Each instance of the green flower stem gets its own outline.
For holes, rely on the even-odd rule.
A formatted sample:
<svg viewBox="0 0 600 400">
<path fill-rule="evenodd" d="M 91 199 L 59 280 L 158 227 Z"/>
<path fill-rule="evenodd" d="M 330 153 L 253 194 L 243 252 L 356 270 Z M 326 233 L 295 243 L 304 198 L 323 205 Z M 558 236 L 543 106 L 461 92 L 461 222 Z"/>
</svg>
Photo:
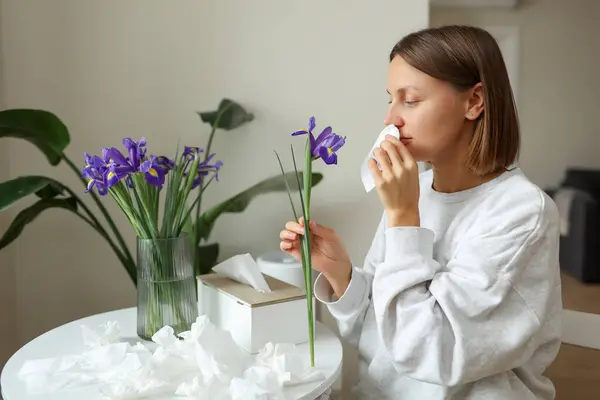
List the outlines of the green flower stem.
<svg viewBox="0 0 600 400">
<path fill-rule="evenodd" d="M 148 234 L 149 232 L 149 238 L 155 238 L 158 236 L 158 232 L 157 227 L 153 223 L 151 209 L 150 211 L 149 206 L 147 203 L 147 197 L 142 193 L 144 185 L 143 179 L 144 178 L 137 174 L 133 174 L 130 176 L 133 183 L 133 193 L 137 203 L 139 212 L 143 215 L 140 221 L 145 222 L 145 229 Z"/>
<path fill-rule="evenodd" d="M 174 224 L 173 228 L 178 229 L 179 223 L 186 208 L 185 204 L 197 175 L 198 168 L 200 161 L 200 156 L 197 154 L 191 166 L 190 171 L 197 171 L 193 174 L 190 172 L 186 178 L 185 184 L 182 190 L 178 191 L 177 195 L 178 195 L 177 207 L 174 214 Z M 200 197 L 203 191 L 201 188 L 199 195 Z"/>
<path fill-rule="evenodd" d="M 199 262 L 199 257 L 197 249 L 200 242 L 200 215 L 202 199 L 202 194 L 203 190 L 201 188 L 199 195 L 195 213 L 194 238 L 195 243 L 193 247 L 193 254 L 194 266 L 197 266 Z M 204 162 L 210 154 L 215 132 L 218 127 L 222 116 L 225 112 L 232 104 L 228 104 L 228 105 L 224 107 L 215 119 L 209 138 L 205 152 Z"/>
<path fill-rule="evenodd" d="M 135 265 L 134 258 L 130 252 L 128 247 L 113 220 L 107 210 L 99 199 L 97 194 L 93 191 L 90 191 L 91 196 L 109 224 L 110 228 L 114 234 L 122 249 L 124 253 L 127 260 L 131 263 Z M 62 157 L 70 168 L 78 175 L 83 183 L 87 186 L 85 180 L 81 176 L 81 172 L 69 158 L 63 153 Z"/>
<path fill-rule="evenodd" d="M 115 201 L 119 206 L 126 216 L 130 222 L 134 230 L 139 237 L 143 237 L 147 235 L 145 231 L 140 225 L 138 221 L 140 221 L 140 217 L 137 211 L 133 205 L 132 200 L 127 190 L 120 181 L 118 184 L 109 189 L 109 192 Z"/>
<path fill-rule="evenodd" d="M 142 337 L 150 340 L 153 334 L 163 326 L 165 319 L 163 311 L 170 309 L 172 312 L 176 321 L 176 326 L 173 326 L 177 334 L 189 329 L 189 321 L 187 321 L 183 308 L 186 304 L 181 300 L 177 293 L 180 288 L 176 285 L 184 283 L 185 280 L 177 280 L 174 274 L 175 269 L 173 264 L 174 262 L 172 246 L 176 245 L 175 239 L 170 244 L 167 242 L 161 244 L 162 239 L 150 239 L 149 247 L 144 246 L 144 251 L 150 250 L 149 259 L 145 262 L 149 262 L 152 269 L 150 276 L 145 276 L 141 284 L 146 286 L 142 290 L 147 290 L 148 294 L 146 314 L 147 320 Z"/>
<path fill-rule="evenodd" d="M 311 367 L 315 367 L 314 338 L 314 323 L 313 319 L 312 294 L 312 269 L 310 251 L 310 233 L 303 236 L 301 241 L 302 253 L 302 262 L 304 270 L 305 285 L 307 304 L 307 308 L 309 332 L 309 349 L 310 353 Z"/>
<path fill-rule="evenodd" d="M 178 296 L 175 293 L 176 289 L 172 285 L 174 277 L 169 278 L 169 275 L 173 275 L 174 268 L 173 264 L 174 260 L 170 250 L 167 255 L 160 251 L 160 246 L 155 243 L 155 247 L 159 254 L 159 263 L 160 282 L 165 285 L 162 289 L 169 304 L 174 313 L 176 318 L 179 323 L 178 326 L 179 330 L 185 330 L 186 320 L 182 312 L 181 307 L 182 304 L 178 304 L 176 300 Z M 158 300 L 162 297 L 158 293 L 162 287 L 159 284 L 157 292 Z"/>
<path fill-rule="evenodd" d="M 291 190 L 287 180 L 283 166 L 280 158 L 277 152 L 275 150 L 276 157 L 277 157 L 280 168 L 288 194 L 289 199 L 294 217 L 296 222 L 297 222 L 299 218 L 291 195 Z M 295 171 L 297 180 L 298 182 L 298 178 L 297 171 Z M 293 151 L 293 146 L 292 148 L 292 153 Z"/>
<path fill-rule="evenodd" d="M 310 138 L 307 138 L 305 154 L 304 189 L 304 200 L 303 204 L 305 235 L 303 235 L 304 249 L 305 258 L 304 269 L 305 278 L 309 329 L 310 352 L 311 366 L 315 367 L 314 354 L 314 326 L 312 300 L 313 296 L 312 279 L 312 267 L 310 237 L 310 210 L 312 170 L 312 155 L 310 143 Z"/>
<path fill-rule="evenodd" d="M 307 307 L 309 330 L 311 366 L 314 367 L 314 336 L 312 300 L 312 277 L 310 274 L 312 267 L 310 261 L 310 240 L 307 236 L 303 236 L 301 240 L 301 262 L 304 270 L 305 286 L 307 302 Z M 299 220 L 291 195 L 291 191 L 288 183 L 285 174 L 279 155 L 276 153 L 287 190 L 295 221 Z M 298 187 L 301 188 L 296 165 L 294 156 L 294 165 Z M 300 189 L 300 195 L 303 208 L 303 212 L 305 210 L 304 201 L 302 197 L 302 192 Z M 293 154 L 293 146 L 292 148 L 292 156 Z M 307 265 L 307 259 L 308 261 L 308 268 Z M 309 272 L 307 276 L 307 271 Z"/>
<path fill-rule="evenodd" d="M 312 299 L 312 271 L 310 235 L 309 225 L 310 223 L 310 195 L 312 176 L 312 155 L 310 147 L 310 137 L 306 142 L 304 181 L 304 194 L 303 196 L 302 186 L 299 177 L 293 146 L 291 148 L 292 158 L 298 186 L 304 220 L 305 233 L 301 238 L 301 255 L 305 284 L 309 332 L 309 343 L 311 367 L 314 367 L 314 329 Z"/>
<path fill-rule="evenodd" d="M 205 185 L 200 188 L 200 192 L 196 198 L 182 218 L 180 219 L 176 225 L 177 226 L 176 235 L 178 237 L 184 227 L 186 219 L 188 218 L 194 208 L 199 202 L 202 194 L 206 188 L 207 188 L 214 178 L 214 174 Z"/>
</svg>

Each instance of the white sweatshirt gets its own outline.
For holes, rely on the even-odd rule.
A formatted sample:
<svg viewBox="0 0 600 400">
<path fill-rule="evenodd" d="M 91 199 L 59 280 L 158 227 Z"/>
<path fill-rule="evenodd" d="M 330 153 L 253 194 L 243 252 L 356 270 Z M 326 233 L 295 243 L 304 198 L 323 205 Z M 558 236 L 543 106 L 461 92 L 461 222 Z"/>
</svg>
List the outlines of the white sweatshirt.
<svg viewBox="0 0 600 400">
<path fill-rule="evenodd" d="M 432 189 L 432 170 L 420 174 L 420 209 L 421 227 L 388 227 L 384 212 L 363 267 L 354 266 L 350 284 L 340 300 L 332 300 L 331 286 L 321 274 L 315 282 L 315 297 L 326 305 L 336 319 L 342 336 L 358 347 L 360 374 L 357 397 L 361 399 L 402 399 L 419 400 L 458 399 L 462 400 L 553 399 L 555 392 L 551 381 L 541 374 L 556 357 L 560 344 L 560 324 L 562 308 L 558 259 L 559 245 L 559 216 L 554 202 L 517 168 L 475 188 L 451 194 L 437 192 Z"/>
</svg>

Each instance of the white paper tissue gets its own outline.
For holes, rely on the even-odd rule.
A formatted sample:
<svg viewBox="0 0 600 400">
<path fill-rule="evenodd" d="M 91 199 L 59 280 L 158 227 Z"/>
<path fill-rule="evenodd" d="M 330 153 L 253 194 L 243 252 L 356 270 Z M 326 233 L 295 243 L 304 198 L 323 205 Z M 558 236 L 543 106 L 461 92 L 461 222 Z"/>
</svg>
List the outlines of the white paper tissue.
<svg viewBox="0 0 600 400">
<path fill-rule="evenodd" d="M 19 378 L 24 381 L 30 394 L 40 394 L 56 392 L 64 388 L 93 384 L 97 384 L 100 392 L 113 399 L 129 400 L 138 399 L 150 399 L 154 396 L 175 395 L 191 399 L 234 400 L 240 399 L 271 400 L 285 399 L 284 390 L 286 386 L 324 379 L 324 375 L 316 369 L 311 369 L 294 345 L 268 343 L 261 352 L 254 356 L 247 354 L 236 345 L 229 332 L 218 329 L 205 315 L 199 317 L 189 331 L 176 336 L 172 328 L 166 325 L 151 338 L 154 343 L 148 347 L 138 342 L 135 346 L 125 342 L 115 342 L 120 335 L 118 324 L 111 322 L 95 330 L 82 326 L 83 340 L 90 349 L 80 353 L 52 359 L 32 360 L 25 362 L 19 373 Z"/>
<path fill-rule="evenodd" d="M 113 321 L 109 321 L 100 327 L 99 326 L 99 330 L 93 330 L 86 326 L 81 326 L 82 332 L 84 345 L 88 347 L 92 347 L 103 346 L 107 344 L 116 343 L 120 341 L 120 328 L 118 323 Z"/>
<path fill-rule="evenodd" d="M 369 168 L 368 163 L 371 158 L 375 159 L 373 151 L 378 147 L 385 138 L 386 135 L 391 135 L 400 140 L 400 133 L 398 129 L 395 125 L 387 125 L 380 133 L 367 156 L 366 157 L 361 166 L 361 179 L 363 183 L 366 192 L 370 192 L 375 186 L 374 180 L 371 172 Z"/>
<path fill-rule="evenodd" d="M 244 254 L 236 255 L 220 263 L 211 269 L 218 274 L 232 279 L 241 283 L 249 285 L 259 292 L 270 292 L 271 290 L 263 276 L 258 265 L 249 252 Z"/>
</svg>

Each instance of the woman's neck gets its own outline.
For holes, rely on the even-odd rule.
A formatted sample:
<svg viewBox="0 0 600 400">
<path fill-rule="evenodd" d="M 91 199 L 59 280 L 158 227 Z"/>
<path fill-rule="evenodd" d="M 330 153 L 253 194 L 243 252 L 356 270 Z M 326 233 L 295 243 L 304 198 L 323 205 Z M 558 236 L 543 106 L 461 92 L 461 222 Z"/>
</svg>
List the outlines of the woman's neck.
<svg viewBox="0 0 600 400">
<path fill-rule="evenodd" d="M 489 181 L 501 175 L 506 170 L 502 169 L 501 171 L 483 176 L 477 175 L 464 166 L 455 164 L 441 165 L 432 165 L 433 173 L 433 189 L 438 192 L 445 193 L 453 193 L 470 189 Z"/>
</svg>

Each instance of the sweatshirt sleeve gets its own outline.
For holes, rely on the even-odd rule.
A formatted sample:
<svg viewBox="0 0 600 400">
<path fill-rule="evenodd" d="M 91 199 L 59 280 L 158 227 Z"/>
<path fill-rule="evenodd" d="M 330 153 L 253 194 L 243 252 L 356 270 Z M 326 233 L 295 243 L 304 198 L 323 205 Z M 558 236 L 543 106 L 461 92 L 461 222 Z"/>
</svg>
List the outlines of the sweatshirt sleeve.
<svg viewBox="0 0 600 400">
<path fill-rule="evenodd" d="M 513 281 L 520 279 L 526 269 L 543 269 L 550 276 L 554 276 L 557 259 L 558 233 L 554 221 L 521 225 L 519 218 L 496 224 L 491 219 L 479 233 L 462 239 L 443 266 L 432 258 L 434 235 L 431 230 L 419 227 L 393 227 L 385 230 L 386 251 L 385 261 L 376 268 L 373 284 L 373 300 L 376 320 L 382 341 L 399 373 L 417 380 L 445 386 L 453 386 L 470 382 L 522 365 L 531 356 L 537 345 L 535 337 L 541 325 L 534 310 L 514 287 Z M 537 304 L 550 303 L 551 292 L 541 290 L 545 283 L 527 282 L 530 291 L 538 291 Z"/>
<path fill-rule="evenodd" d="M 314 287 L 314 294 L 318 301 L 326 305 L 330 313 L 336 320 L 341 337 L 353 345 L 357 346 L 365 317 L 371 303 L 373 275 L 375 268 L 383 259 L 383 253 L 385 244 L 384 229 L 386 222 L 385 213 L 380 220 L 369 250 L 366 256 L 362 267 L 353 266 L 350 282 L 344 294 L 338 299 L 334 298 L 331 286 L 325 277 L 321 274 L 317 277 Z"/>
<path fill-rule="evenodd" d="M 366 273 L 357 267 L 353 267 L 351 280 L 344 294 L 338 299 L 334 299 L 331 286 L 325 277 L 321 273 L 317 278 L 315 282 L 315 297 L 321 302 L 325 304 L 332 315 L 336 320 L 341 337 L 353 345 L 357 346 L 359 341 L 363 323 L 371 298 L 371 294 L 372 276 Z"/>
</svg>

